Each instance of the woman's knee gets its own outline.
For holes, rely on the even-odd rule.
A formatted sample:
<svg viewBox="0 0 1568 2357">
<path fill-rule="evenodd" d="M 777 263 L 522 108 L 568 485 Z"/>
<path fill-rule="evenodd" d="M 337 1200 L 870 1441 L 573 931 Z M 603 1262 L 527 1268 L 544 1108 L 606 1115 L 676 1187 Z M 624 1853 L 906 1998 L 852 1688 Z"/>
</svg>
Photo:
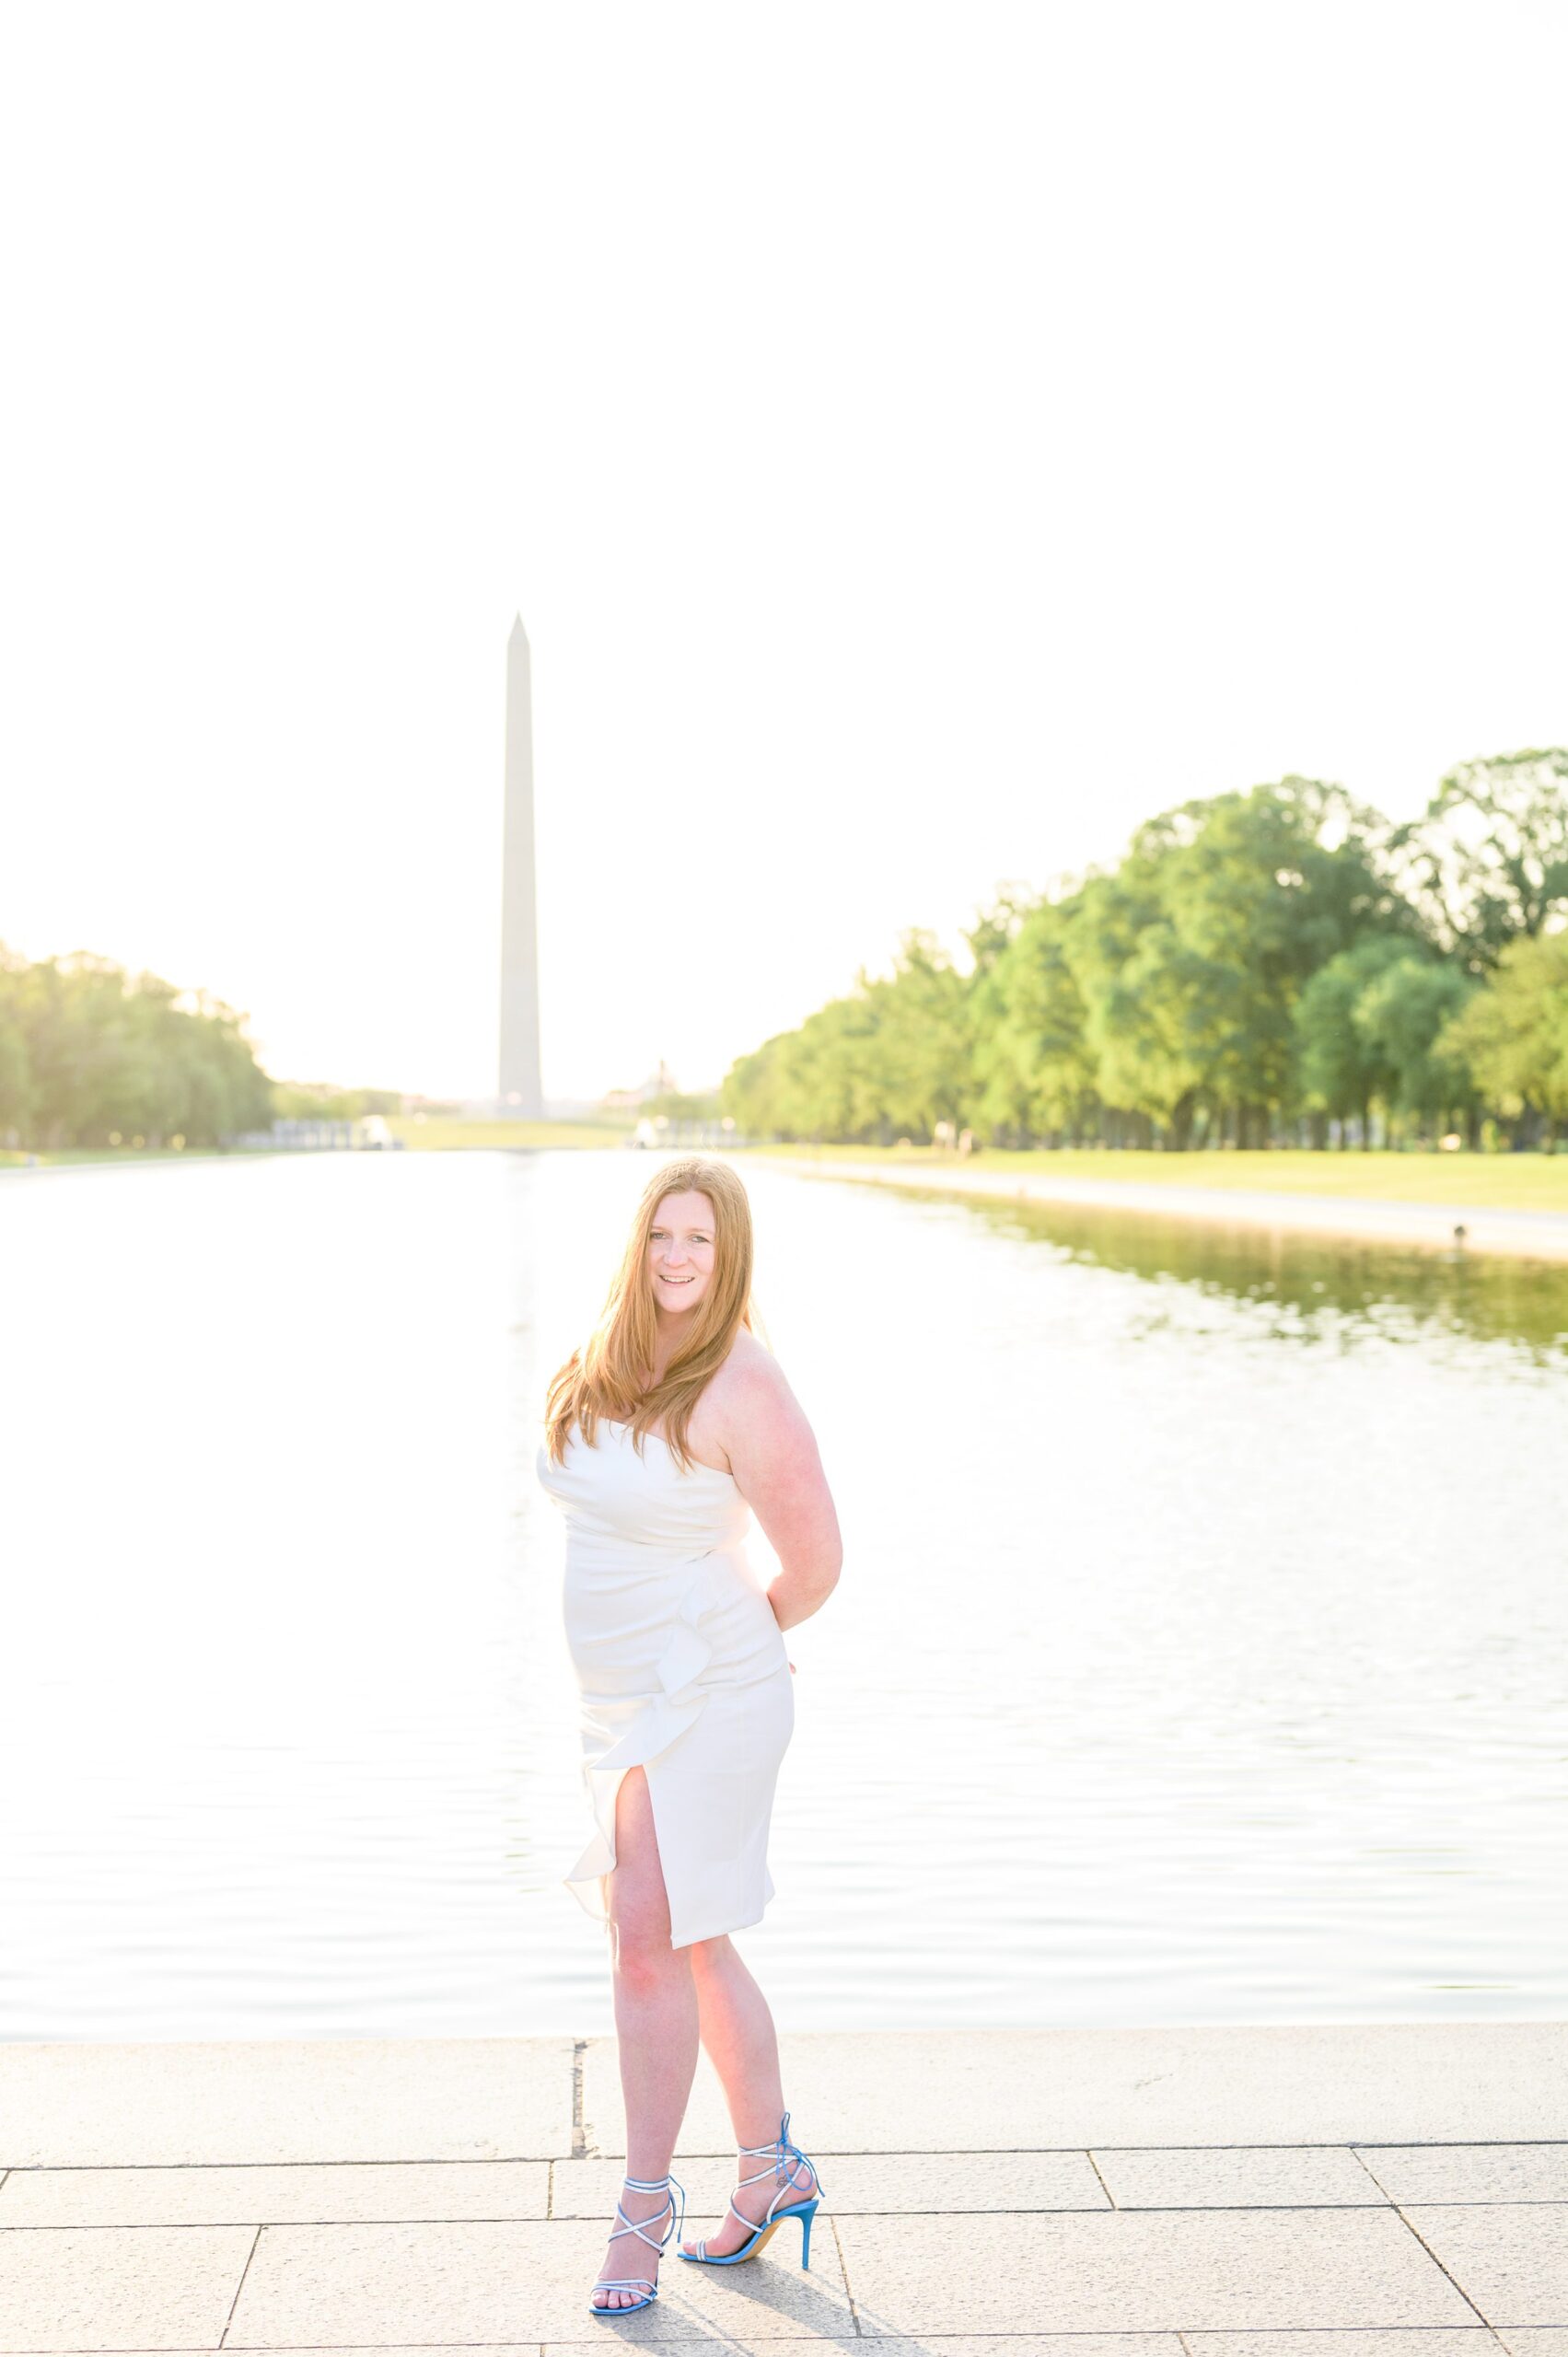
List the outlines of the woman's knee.
<svg viewBox="0 0 1568 2357">
<path fill-rule="evenodd" d="M 671 1949 L 668 1919 L 634 1912 L 627 1916 L 610 1918 L 611 1969 L 623 1987 L 636 1993 L 655 1994 L 689 1972 L 688 1952 Z"/>
<path fill-rule="evenodd" d="M 729 1934 L 721 1934 L 692 1943 L 687 1951 L 691 1958 L 692 1969 L 700 1977 L 722 1968 L 732 1951 Z"/>
</svg>

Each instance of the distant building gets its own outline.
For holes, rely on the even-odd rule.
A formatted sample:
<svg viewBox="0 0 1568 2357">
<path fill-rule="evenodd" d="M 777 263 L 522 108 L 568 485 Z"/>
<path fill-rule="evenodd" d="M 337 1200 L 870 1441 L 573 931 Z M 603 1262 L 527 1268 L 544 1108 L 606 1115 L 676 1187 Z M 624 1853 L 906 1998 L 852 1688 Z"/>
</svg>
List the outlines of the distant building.
<svg viewBox="0 0 1568 2357">
<path fill-rule="evenodd" d="M 679 1093 L 678 1083 L 661 1058 L 656 1073 L 646 1078 L 635 1087 L 609 1091 L 600 1101 L 601 1109 L 608 1113 L 633 1114 L 650 1101 Z"/>
</svg>

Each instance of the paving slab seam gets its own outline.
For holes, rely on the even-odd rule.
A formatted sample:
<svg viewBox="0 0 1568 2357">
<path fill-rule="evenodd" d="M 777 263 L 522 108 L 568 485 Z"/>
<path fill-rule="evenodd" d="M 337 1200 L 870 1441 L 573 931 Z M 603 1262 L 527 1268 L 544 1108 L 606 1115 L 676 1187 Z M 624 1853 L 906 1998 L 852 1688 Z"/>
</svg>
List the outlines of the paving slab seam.
<svg viewBox="0 0 1568 2357">
<path fill-rule="evenodd" d="M 1114 2327 L 1104 2329 L 1118 2340 L 1138 2337 L 1175 2337 L 1191 2357 L 1203 2357 L 1206 2340 L 1230 2340 L 1242 2332 L 1249 2343 L 1277 2338 L 1298 2341 L 1312 2333 L 1335 2341 L 1378 2340 L 1390 2332 L 1411 2337 L 1426 2333 L 1446 2338 L 1460 2334 L 1488 2340 L 1489 2346 L 1506 2350 L 1497 2329 L 1481 2320 L 1475 2325 L 1264 2326 L 1169 2328 L 1168 2333 L 1139 2328 L 1134 2332 Z M 1051 2332 L 1051 2338 L 1068 2338 L 1084 2328 Z"/>
<path fill-rule="evenodd" d="M 258 2224 L 239 2276 L 218 2344 L 220 2351 L 225 2347 L 227 2333 L 231 2326 L 246 2279 L 264 2229 Z"/>
<path fill-rule="evenodd" d="M 299 2171 L 440 2168 L 459 2169 L 551 2165 L 553 2158 L 574 2157 L 538 2153 L 504 2153 L 490 2156 L 466 2156 L 447 2154 L 401 2154 L 391 2158 L 319 2159 L 225 2159 L 213 2161 L 43 2162 L 25 2164 L 0 2170 L 0 2188 L 10 2175 L 41 2177 L 131 2175 L 155 2169 L 163 2176 L 229 2173 L 241 2170 Z"/>
<path fill-rule="evenodd" d="M 1249 2140 L 1243 2142 L 1209 2142 L 1196 2140 L 1141 2144 L 1102 2143 L 1091 2149 L 1109 2154 L 1176 2152 L 1210 2153 L 1376 2152 L 1386 2151 L 1487 2151 L 1525 2146 L 1551 2150 L 1568 2149 L 1568 2138 L 1527 2137 L 1511 2134 L 1506 2137 L 1428 2139 L 1413 2137 L 1377 2140 L 1333 2139 Z M 1083 2147 L 990 2147 L 953 2149 L 955 2157 L 985 2156 L 1001 2152 L 1027 2156 L 1082 2152 Z M 840 2157 L 882 2157 L 881 2148 L 864 2153 L 841 2147 Z"/>
<path fill-rule="evenodd" d="M 1187 2140 L 1142 2144 L 1100 2144 L 1095 2147 L 1036 2145 L 929 2148 L 920 2156 L 945 2159 L 1048 2158 L 1101 2153 L 1109 2156 L 1124 2154 L 1274 2154 L 1382 2151 L 1488 2151 L 1523 2147 L 1568 2151 L 1568 2139 L 1511 2136 L 1484 2139 L 1475 2137 L 1435 2140 L 1406 2138 L 1365 2144 L 1342 2139 L 1207 2142 Z M 819 2146 L 826 2159 L 885 2161 L 909 2157 L 915 2148 L 829 2146 Z M 734 2147 L 702 2149 L 680 2146 L 678 2156 L 689 2160 L 725 2160 L 733 2157 Z M 598 2159 L 624 2157 L 624 2144 L 593 2149 L 569 2157 Z M 306 2163 L 265 2165 L 366 2165 L 363 2163 Z M 220 2166 L 261 2165 L 223 2163 L 166 2165 Z M 438 2164 L 392 2162 L 376 2165 L 433 2165 Z M 523 2160 L 540 2157 L 527 2154 L 512 2156 Z"/>
<path fill-rule="evenodd" d="M 1406 2228 L 1413 2236 L 1487 2329 L 1496 2337 L 1490 2321 L 1417 2227 L 1402 2207 L 1396 2203 L 1390 2205 Z"/>
<path fill-rule="evenodd" d="M 588 2041 L 584 2038 L 574 2041 L 572 2060 L 572 2095 L 571 2158 L 587 2157 L 587 2152 L 584 2115 L 585 2063 Z"/>
<path fill-rule="evenodd" d="M 1396 2149 L 1388 2147 L 1365 2147 L 1351 2146 L 1350 2150 L 1353 2157 L 1366 2175 L 1371 2182 L 1386 2199 L 1391 2201 L 1392 2198 L 1378 2177 L 1365 2155 L 1367 2151 Z"/>
<path fill-rule="evenodd" d="M 826 2214 L 839 2260 L 851 2319 L 856 2337 L 865 2337 L 849 2273 L 847 2260 L 836 2219 L 829 2210 Z"/>
<path fill-rule="evenodd" d="M 1332 2201 L 1307 2200 L 1139 2202 L 1127 2205 L 1110 2205 L 1121 2214 L 1145 2216 L 1178 2215 L 1222 2215 L 1312 2212 L 1354 2213 L 1364 2209 L 1376 2212 L 1396 2207 L 1387 2195 L 1364 2201 Z M 982 2214 L 993 2216 L 1046 2217 L 1097 2214 L 1081 2205 L 1016 2210 L 992 2204 Z M 897 2212 L 862 2212 L 869 2216 L 911 2216 L 966 2214 L 961 2212 L 905 2211 Z"/>
</svg>

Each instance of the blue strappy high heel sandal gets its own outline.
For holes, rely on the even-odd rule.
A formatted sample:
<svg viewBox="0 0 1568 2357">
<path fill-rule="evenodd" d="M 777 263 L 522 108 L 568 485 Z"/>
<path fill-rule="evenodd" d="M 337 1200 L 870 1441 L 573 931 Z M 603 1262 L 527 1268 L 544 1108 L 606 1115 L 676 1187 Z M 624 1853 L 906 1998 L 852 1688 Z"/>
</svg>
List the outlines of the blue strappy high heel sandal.
<svg viewBox="0 0 1568 2357">
<path fill-rule="evenodd" d="M 802 2267 L 807 2270 L 811 2227 L 822 2189 L 819 2176 L 808 2199 L 779 2208 L 785 2193 L 802 2182 L 799 2171 L 802 2163 L 815 2170 L 815 2164 L 788 2138 L 789 2112 L 784 2112 L 778 2139 L 769 2146 L 738 2149 L 742 2155 L 774 2154 L 774 2166 L 742 2178 L 737 2191 L 773 2175 L 781 2183 L 762 2222 L 755 2222 L 743 2215 L 731 2198 L 727 2208 L 744 2226 L 751 2229 L 749 2239 L 735 2251 L 722 2255 L 708 2253 L 704 2237 L 690 2251 L 678 2247 L 678 2257 L 694 2263 L 726 2266 L 741 2262 L 763 2248 L 780 2223 L 789 2218 L 798 2218 L 803 2227 Z"/>
<path fill-rule="evenodd" d="M 621 2200 L 617 2200 L 616 2215 L 620 2223 L 610 2236 L 611 2240 L 630 2232 L 661 2254 L 679 2231 L 675 2204 L 668 2190 L 672 2185 L 680 2196 L 679 2223 L 683 2223 L 685 2191 L 671 2174 L 659 2180 L 635 2180 L 628 2177 L 622 2179 L 624 2189 L 648 2192 L 664 2189 L 669 2215 L 668 2228 L 657 2239 L 644 2231 L 644 2225 L 663 2215 L 663 2209 L 655 2212 L 650 2219 L 640 2223 L 629 2220 Z M 657 2297 L 656 2279 L 645 2278 L 598 2279 L 593 2292 L 645 2289 L 645 2296 L 615 2306 L 590 2298 L 590 2311 L 599 2316 L 622 2316 L 652 2304 Z"/>
</svg>

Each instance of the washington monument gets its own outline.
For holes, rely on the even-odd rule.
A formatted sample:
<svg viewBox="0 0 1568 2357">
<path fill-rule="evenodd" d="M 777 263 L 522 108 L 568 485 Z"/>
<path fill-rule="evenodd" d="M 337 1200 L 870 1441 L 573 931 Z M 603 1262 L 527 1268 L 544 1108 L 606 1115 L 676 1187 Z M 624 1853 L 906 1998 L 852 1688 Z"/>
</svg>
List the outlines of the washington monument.
<svg viewBox="0 0 1568 2357">
<path fill-rule="evenodd" d="M 530 1121 L 544 1119 L 540 1077 L 531 722 L 530 648 L 519 615 L 507 642 L 503 873 L 499 1094 L 504 1115 Z"/>
</svg>

